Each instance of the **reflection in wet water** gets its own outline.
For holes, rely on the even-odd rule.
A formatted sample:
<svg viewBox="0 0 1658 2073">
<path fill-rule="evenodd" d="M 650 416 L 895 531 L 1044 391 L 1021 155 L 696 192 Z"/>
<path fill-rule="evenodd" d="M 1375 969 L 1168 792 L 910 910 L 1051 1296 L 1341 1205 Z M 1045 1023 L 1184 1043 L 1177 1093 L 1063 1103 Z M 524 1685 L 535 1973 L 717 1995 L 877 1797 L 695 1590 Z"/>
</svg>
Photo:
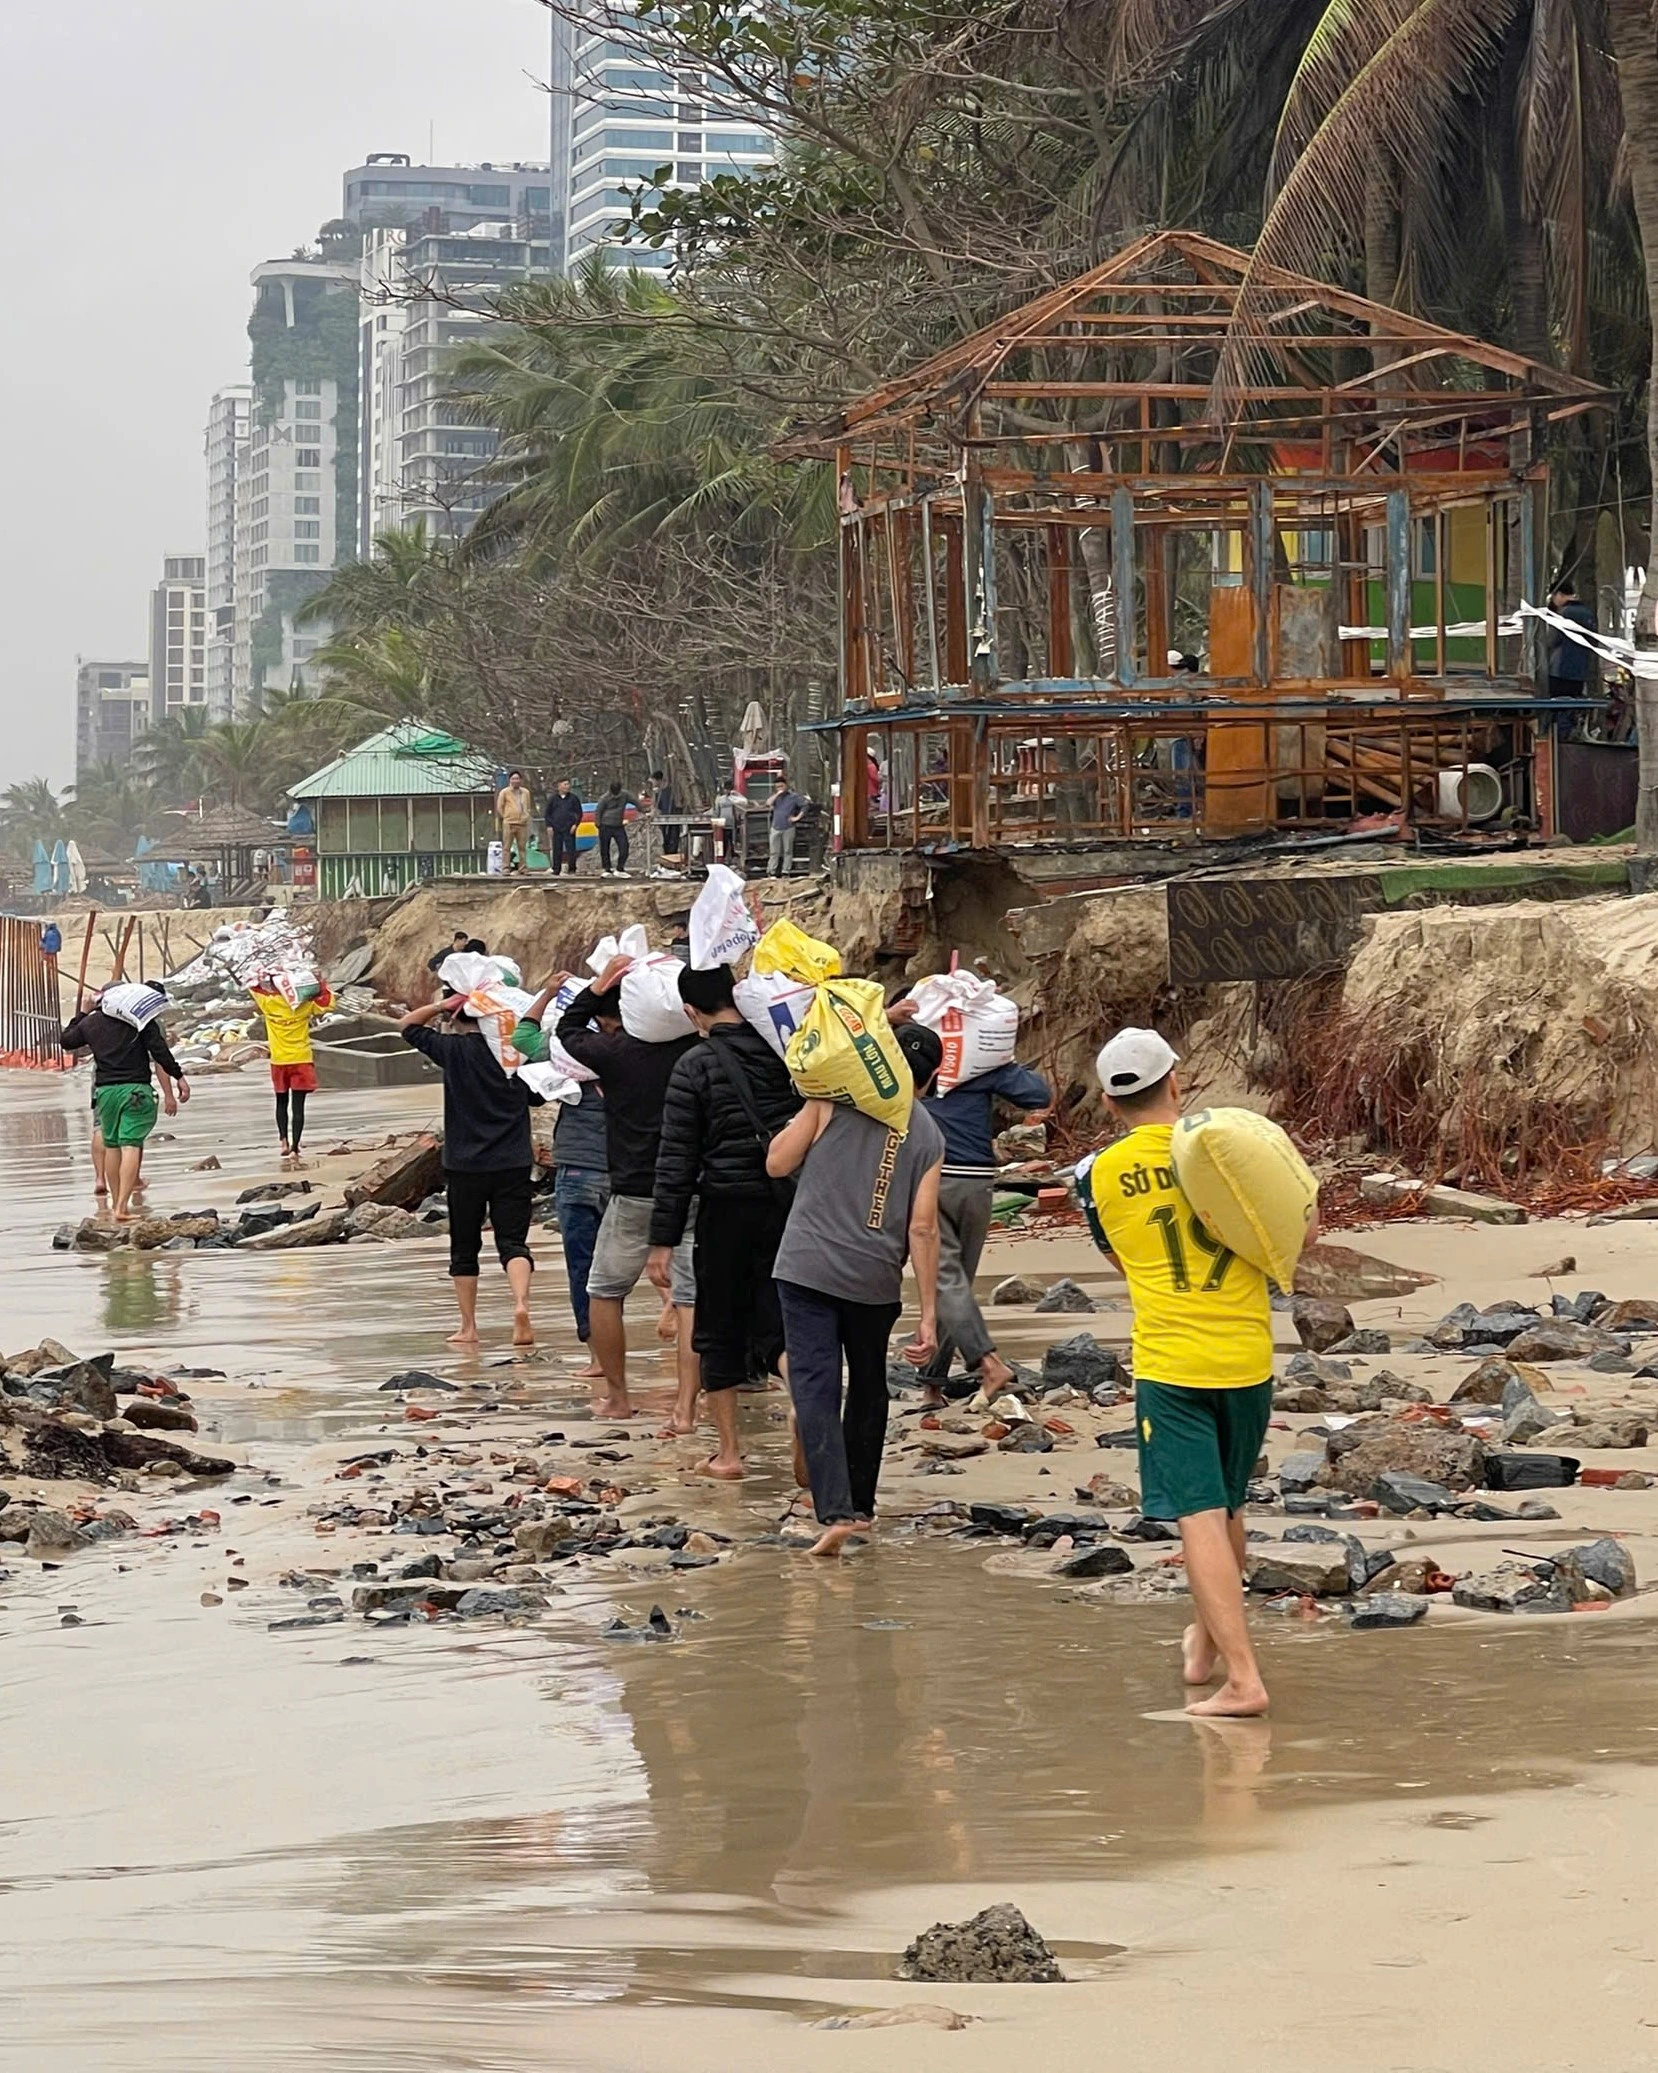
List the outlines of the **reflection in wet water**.
<svg viewBox="0 0 1658 2073">
<path fill-rule="evenodd" d="M 1084 1603 L 981 1568 L 972 1554 L 896 1538 L 835 1570 L 760 1548 L 711 1573 L 622 1584 L 619 1610 L 687 1609 L 672 1645 L 622 1647 L 598 1637 L 612 1604 L 587 1585 L 558 1598 L 535 1632 L 264 1630 L 295 1602 L 267 1581 L 290 1558 L 261 1550 L 258 1506 L 230 1512 L 224 1539 L 248 1553 L 255 1589 L 212 1612 L 200 1592 L 225 1574 L 223 1543 L 176 1541 L 21 1577 L 0 1598 L 7 1671 L 0 1698 L 0 1981 L 19 2064 L 136 2070 L 327 2065 L 333 2073 L 588 2065 L 557 2048 L 557 2012 L 602 2001 L 619 2024 L 656 2004 L 768 2007 L 808 1979 L 837 2007 L 832 1981 L 885 1977 L 899 1937 L 878 1925 L 881 1895 L 959 1886 L 965 1908 L 1037 1882 L 1099 1894 L 1077 1962 L 1106 1964 L 1122 1919 L 1111 1893 L 1199 1853 L 1270 1846 L 1289 1812 L 1361 1797 L 1476 1824 L 1482 1795 L 1564 1779 L 1590 1756 L 1648 1763 L 1658 1751 L 1658 1676 L 1644 1629 L 1619 1626 L 1362 1636 L 1285 1621 L 1263 1634 L 1276 1721 L 1223 1726 L 1165 1717 L 1178 1702 L 1177 1612 Z M 43 1220 L 68 1213 L 79 1140 L 22 1139 L 0 1131 L 3 1295 L 73 1344 L 114 1335 L 174 1356 L 181 1347 L 260 1384 L 226 1420 L 271 1467 L 338 1422 L 368 1427 L 374 1386 L 390 1368 L 430 1354 L 447 1295 L 430 1253 L 390 1247 L 309 1259 L 54 1260 L 18 1206 L 32 1196 Z M 262 1089 L 222 1081 L 204 1088 L 195 1116 L 233 1145 L 263 1121 Z M 182 1166 L 158 1175 L 158 1192 L 188 1200 Z M 611 2064 L 642 2064 L 619 2031 Z"/>
</svg>

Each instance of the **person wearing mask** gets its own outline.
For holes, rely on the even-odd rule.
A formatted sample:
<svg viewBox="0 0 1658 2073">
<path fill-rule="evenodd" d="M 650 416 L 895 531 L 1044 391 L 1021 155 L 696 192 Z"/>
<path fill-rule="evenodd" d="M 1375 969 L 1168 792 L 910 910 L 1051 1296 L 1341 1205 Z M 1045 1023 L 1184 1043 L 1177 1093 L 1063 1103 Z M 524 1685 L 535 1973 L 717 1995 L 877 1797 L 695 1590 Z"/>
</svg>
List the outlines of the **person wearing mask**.
<svg viewBox="0 0 1658 2073">
<path fill-rule="evenodd" d="M 444 1160 L 450 1223 L 450 1277 L 461 1322 L 447 1343 L 467 1352 L 480 1346 L 477 1315 L 483 1229 L 487 1218 L 514 1301 L 513 1345 L 532 1346 L 534 1333 L 529 1301 L 535 1261 L 527 1241 L 532 1213 L 533 1150 L 529 1112 L 542 1101 L 517 1074 L 503 1071 L 476 1020 L 463 1016 L 464 996 L 446 991 L 437 1000 L 406 1015 L 398 1026 L 403 1040 L 436 1064 L 444 1081 Z"/>
<path fill-rule="evenodd" d="M 583 814 L 583 804 L 567 778 L 560 778 L 547 801 L 544 818 L 548 836 L 548 848 L 552 872 L 557 875 L 564 871 L 575 876 L 578 860 L 578 833 Z"/>
<path fill-rule="evenodd" d="M 599 802 L 595 816 L 599 847 L 601 876 L 626 878 L 630 844 L 627 829 L 627 812 L 638 807 L 633 795 L 625 791 L 620 780 L 612 779 Z"/>
<path fill-rule="evenodd" d="M 619 988 L 632 960 L 624 956 L 613 959 L 593 983 L 570 1002 L 556 1024 L 556 1038 L 570 1056 L 595 1074 L 603 1096 L 610 1195 L 600 1224 L 588 1279 L 591 1349 L 606 1384 L 594 1407 L 597 1416 L 619 1418 L 634 1415 L 626 1375 L 625 1301 L 646 1271 L 665 1096 L 675 1064 L 697 1040 L 689 1025 L 683 1041 L 647 1042 L 629 1035 L 621 1023 Z M 696 1394 L 692 1339 L 695 1296 L 691 1243 L 687 1237 L 674 1252 L 669 1282 L 675 1307 L 681 1393 Z"/>
<path fill-rule="evenodd" d="M 1046 1081 L 1028 1067 L 1012 1062 L 962 1082 L 946 1094 L 930 1093 L 923 1104 L 943 1135 L 945 1150 L 939 1188 L 940 1260 L 938 1286 L 939 1339 L 935 1355 L 922 1372 L 925 1405 L 940 1405 L 953 1354 L 959 1353 L 966 1368 L 975 1373 L 986 1396 L 993 1396 L 1015 1381 L 1015 1371 L 998 1353 L 973 1289 L 989 1230 L 997 1167 L 993 1147 L 997 1102 L 1029 1116 L 1049 1108 L 1053 1097 Z M 915 1013 L 913 1000 L 894 1002 L 888 1017 L 900 1027 Z"/>
<path fill-rule="evenodd" d="M 931 1361 L 937 1346 L 938 1187 L 945 1142 L 922 1102 L 942 1062 L 942 1044 L 934 1032 L 912 1021 L 897 1032 L 918 1093 L 905 1136 L 855 1109 L 814 1099 L 772 1140 L 766 1168 L 776 1179 L 798 1174 L 797 1191 L 775 1262 L 796 1424 L 796 1480 L 804 1473 L 823 1532 L 810 1552 L 833 1558 L 855 1534 L 872 1528 L 888 1415 L 887 1357 L 889 1336 L 902 1308 L 902 1278 L 906 1255 L 913 1261 L 919 1296 L 920 1320 L 903 1358 L 917 1368 Z"/>
<path fill-rule="evenodd" d="M 702 1473 L 734 1481 L 744 1474 L 737 1429 L 737 1391 L 749 1376 L 751 1352 L 770 1374 L 779 1372 L 785 1345 L 773 1269 L 793 1190 L 767 1173 L 766 1159 L 772 1137 L 793 1119 L 802 1104 L 780 1056 L 735 1008 L 732 970 L 723 964 L 707 970 L 681 969 L 679 994 L 702 1041 L 680 1056 L 667 1083 L 651 1221 L 648 1273 L 660 1290 L 670 1290 L 674 1252 L 695 1217 L 693 1348 L 719 1442 Z M 696 1402 L 682 1393 L 672 1423 L 676 1432 L 694 1430 Z"/>
<path fill-rule="evenodd" d="M 515 769 L 510 773 L 507 784 L 497 795 L 495 807 L 501 830 L 503 868 L 510 872 L 520 871 L 527 866 L 529 850 L 529 826 L 533 805 L 532 796 L 525 784 L 522 772 Z"/>
<path fill-rule="evenodd" d="M 1549 628 L 1547 671 L 1549 698 L 1581 700 L 1594 695 L 1596 658 L 1592 649 L 1558 629 Z M 1581 600 L 1573 582 L 1564 578 L 1550 595 L 1550 608 L 1561 618 L 1588 632 L 1595 632 L 1594 614 Z M 1563 737 L 1574 730 L 1581 715 L 1565 712 L 1550 716 L 1554 732 Z"/>
<path fill-rule="evenodd" d="M 786 784 L 771 798 L 769 816 L 768 874 L 774 878 L 792 876 L 796 832 L 806 810 L 807 801 Z"/>
<path fill-rule="evenodd" d="M 93 1101 L 97 1122 L 94 1144 L 94 1166 L 101 1162 L 103 1182 L 117 1223 L 130 1221 L 131 1197 L 140 1183 L 144 1147 L 158 1117 L 153 1072 L 161 1073 L 161 1112 L 172 1118 L 191 1097 L 186 1075 L 169 1048 L 160 1017 L 166 996 L 155 988 L 155 1006 L 141 1027 L 103 1009 L 100 995 L 63 1029 L 62 1044 L 65 1051 L 89 1050 L 94 1060 Z"/>
</svg>

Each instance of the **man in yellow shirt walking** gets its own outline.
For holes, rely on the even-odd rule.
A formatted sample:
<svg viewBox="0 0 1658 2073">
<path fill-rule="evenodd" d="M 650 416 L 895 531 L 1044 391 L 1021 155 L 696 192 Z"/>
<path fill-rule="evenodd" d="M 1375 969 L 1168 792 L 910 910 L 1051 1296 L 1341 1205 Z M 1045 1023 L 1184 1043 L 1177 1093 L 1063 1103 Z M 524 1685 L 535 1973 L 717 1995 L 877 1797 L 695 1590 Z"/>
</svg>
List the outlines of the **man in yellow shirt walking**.
<svg viewBox="0 0 1658 2073">
<path fill-rule="evenodd" d="M 279 991 L 255 986 L 249 989 L 265 1023 L 275 1101 L 275 1112 L 283 1163 L 298 1164 L 304 1128 L 307 1096 L 318 1089 L 310 1029 L 312 1018 L 334 1006 L 334 997 L 325 983 L 314 998 L 292 1006 Z"/>
<path fill-rule="evenodd" d="M 1179 1523 L 1187 1577 L 1198 1618 L 1184 1636 L 1184 1680 L 1194 1688 L 1224 1678 L 1216 1693 L 1188 1704 L 1188 1713 L 1210 1717 L 1247 1717 L 1266 1713 L 1268 1698 L 1249 1636 L 1242 1584 L 1245 1553 L 1243 1506 L 1271 1413 L 1273 1358 L 1267 1276 L 1209 1236 L 1176 1182 L 1171 1147 L 1180 1112 L 1175 1051 L 1154 1031 L 1129 1028 L 1118 1033 L 1101 1051 L 1096 1065 L 1109 1108 L 1126 1133 L 1078 1167 L 1079 1192 L 1095 1241 L 1122 1268 L 1133 1304 L 1133 1363 L 1143 1512 Z"/>
</svg>

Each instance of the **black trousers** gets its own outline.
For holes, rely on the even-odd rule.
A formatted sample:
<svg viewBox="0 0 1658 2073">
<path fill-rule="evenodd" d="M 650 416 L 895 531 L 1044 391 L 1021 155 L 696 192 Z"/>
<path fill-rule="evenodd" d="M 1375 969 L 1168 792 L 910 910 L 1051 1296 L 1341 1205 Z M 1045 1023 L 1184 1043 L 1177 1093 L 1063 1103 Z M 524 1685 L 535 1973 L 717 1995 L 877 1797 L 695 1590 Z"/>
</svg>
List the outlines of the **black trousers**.
<svg viewBox="0 0 1658 2073">
<path fill-rule="evenodd" d="M 566 870 L 572 875 L 576 874 L 578 859 L 577 830 L 550 829 L 548 833 L 551 856 L 551 868 L 554 875 Z"/>
<path fill-rule="evenodd" d="M 784 1322 L 789 1363 L 788 1381 L 817 1518 L 823 1524 L 873 1518 L 888 1418 L 887 1355 L 890 1333 L 900 1313 L 900 1304 L 869 1305 L 837 1297 L 782 1279 L 777 1284 Z M 843 1356 L 847 1372 L 843 1409 L 841 1379 Z"/>
<path fill-rule="evenodd" d="M 526 1167 L 479 1173 L 448 1172 L 446 1176 L 450 1226 L 450 1277 L 475 1278 L 479 1275 L 482 1237 L 486 1216 L 492 1227 L 496 1249 L 503 1268 L 513 1259 L 534 1260 L 527 1242 L 532 1212 L 532 1168 Z"/>
<path fill-rule="evenodd" d="M 704 1197 L 699 1202 L 693 1256 L 696 1290 L 692 1345 L 700 1357 L 702 1386 L 708 1392 L 738 1387 L 747 1380 L 754 1364 L 767 1373 L 777 1373 L 784 1348 L 784 1333 L 773 1269 L 787 1214 L 774 1200 Z"/>
<path fill-rule="evenodd" d="M 625 870 L 629 856 L 629 838 L 625 828 L 609 827 L 600 827 L 598 831 L 601 870 L 608 870 L 614 868 Z"/>
</svg>

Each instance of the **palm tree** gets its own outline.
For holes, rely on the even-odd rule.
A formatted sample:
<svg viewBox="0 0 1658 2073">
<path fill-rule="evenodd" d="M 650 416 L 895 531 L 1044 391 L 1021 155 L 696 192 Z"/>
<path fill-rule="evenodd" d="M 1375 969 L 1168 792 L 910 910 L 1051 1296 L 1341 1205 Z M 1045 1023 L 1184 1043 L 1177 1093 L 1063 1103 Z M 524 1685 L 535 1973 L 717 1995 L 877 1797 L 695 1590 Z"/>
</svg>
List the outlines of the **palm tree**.
<svg viewBox="0 0 1658 2073">
<path fill-rule="evenodd" d="M 135 746 L 132 759 L 138 776 L 160 799 L 173 805 L 181 804 L 200 793 L 202 776 L 201 749 L 210 728 L 205 706 L 185 706 L 153 725 Z"/>
<path fill-rule="evenodd" d="M 68 817 L 77 834 L 124 855 L 143 832 L 156 802 L 131 765 L 106 760 L 94 766 L 74 788 Z"/>
<path fill-rule="evenodd" d="M 60 796 L 47 779 L 39 777 L 10 785 L 0 797 L 0 841 L 10 854 L 26 860 L 32 855 L 35 841 L 43 842 L 48 849 L 71 832 Z"/>
</svg>

